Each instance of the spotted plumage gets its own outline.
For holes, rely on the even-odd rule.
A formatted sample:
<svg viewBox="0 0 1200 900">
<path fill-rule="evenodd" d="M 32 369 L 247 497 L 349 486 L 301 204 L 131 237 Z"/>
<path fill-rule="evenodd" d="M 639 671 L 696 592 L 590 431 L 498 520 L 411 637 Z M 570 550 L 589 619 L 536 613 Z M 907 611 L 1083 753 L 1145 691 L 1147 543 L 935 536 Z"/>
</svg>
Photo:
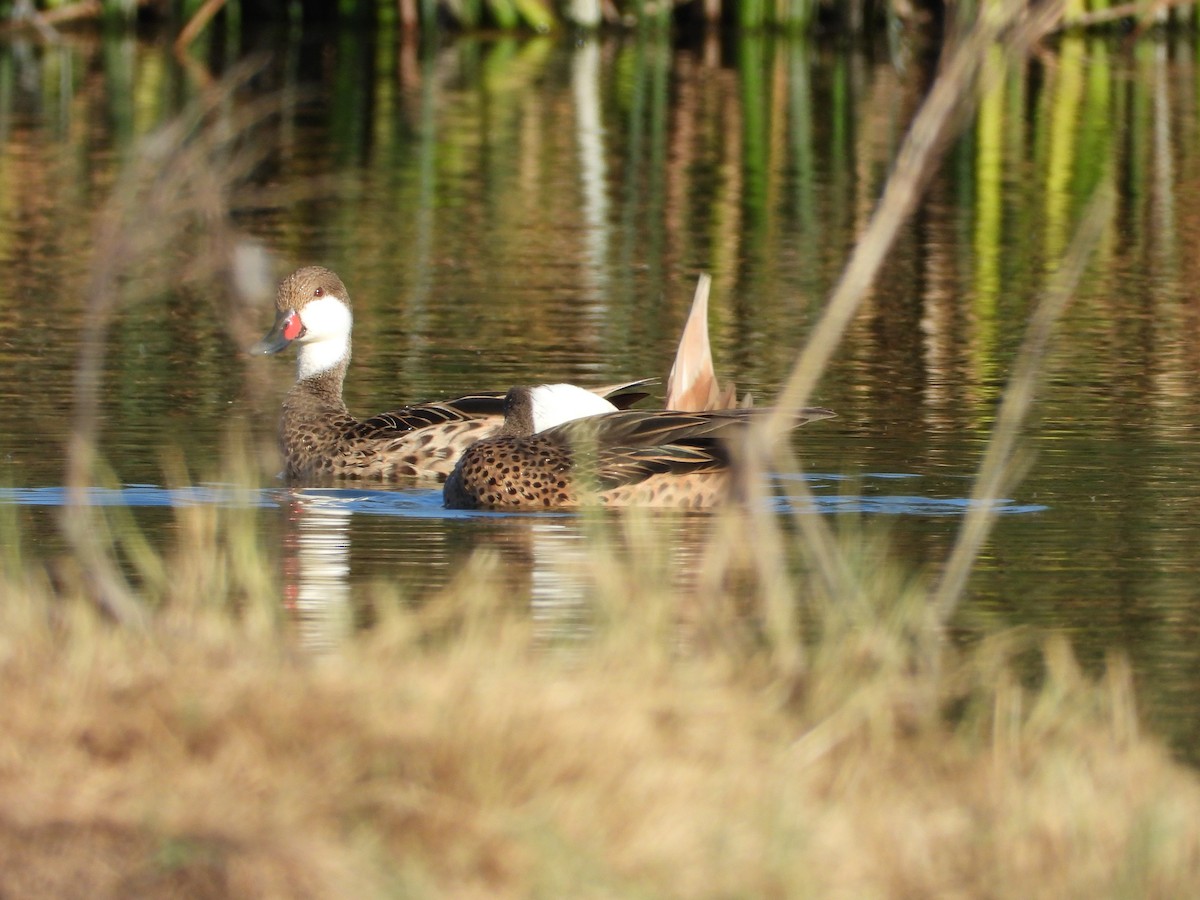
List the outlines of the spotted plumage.
<svg viewBox="0 0 1200 900">
<path fill-rule="evenodd" d="M 323 267 L 304 267 L 282 280 L 276 298 L 277 317 L 272 331 L 251 350 L 256 353 L 274 354 L 294 343 L 298 346 L 298 377 L 284 401 L 279 433 L 288 479 L 301 480 L 329 476 L 380 480 L 445 479 L 466 447 L 495 433 L 503 423 L 504 392 L 482 392 L 454 399 L 406 406 L 362 420 L 349 413 L 341 393 L 350 358 L 352 320 L 349 295 L 339 276 Z M 609 399 L 608 409 L 622 408 L 644 397 L 642 380 L 595 391 Z"/>
<path fill-rule="evenodd" d="M 630 410 L 608 413 L 564 422 L 534 433 L 527 412 L 541 388 L 517 387 L 508 392 L 505 426 L 497 435 L 477 442 L 466 450 L 443 487 L 444 502 L 449 508 L 524 511 L 573 508 L 586 505 L 704 508 L 719 504 L 727 495 L 731 470 L 730 441 L 766 410 L 730 409 L 694 412 Z M 795 426 L 835 415 L 827 409 L 809 408 L 796 414 Z"/>
<path fill-rule="evenodd" d="M 585 504 L 705 509 L 720 504 L 729 494 L 732 466 L 730 445 L 763 410 L 751 410 L 749 396 L 739 402 L 733 385 L 720 386 L 715 376 L 707 325 L 710 278 L 702 273 L 667 382 L 666 410 L 612 412 L 576 419 L 577 404 L 571 400 L 571 391 L 582 390 L 568 385 L 512 388 L 506 399 L 504 428 L 468 448 L 442 488 L 445 505 L 450 508 L 522 511 L 575 508 Z M 807 408 L 794 415 L 794 427 L 835 415 L 825 408 Z"/>
</svg>

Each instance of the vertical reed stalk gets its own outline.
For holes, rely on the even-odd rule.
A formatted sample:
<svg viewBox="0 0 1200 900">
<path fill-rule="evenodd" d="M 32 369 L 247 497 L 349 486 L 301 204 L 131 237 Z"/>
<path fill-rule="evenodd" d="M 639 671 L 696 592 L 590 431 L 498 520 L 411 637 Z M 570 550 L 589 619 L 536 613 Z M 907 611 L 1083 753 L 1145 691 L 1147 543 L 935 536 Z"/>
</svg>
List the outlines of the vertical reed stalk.
<svg viewBox="0 0 1200 900">
<path fill-rule="evenodd" d="M 1017 439 L 1032 404 L 1036 387 L 1043 369 L 1053 330 L 1077 287 L 1090 258 L 1112 216 L 1116 193 L 1107 179 L 1095 192 L 1059 268 L 1055 272 L 1047 289 L 1034 311 L 1003 396 L 993 431 L 974 482 L 969 507 L 942 575 L 933 592 L 933 609 L 936 621 L 944 625 L 953 614 L 961 599 L 970 573 L 997 514 L 997 500 L 1012 482 L 1020 468 L 1021 461 L 1017 446 Z"/>
<path fill-rule="evenodd" d="M 115 563 L 105 518 L 89 503 L 88 492 L 96 477 L 102 393 L 109 326 L 120 305 L 137 296 L 156 295 L 189 278 L 211 277 L 216 271 L 236 274 L 235 252 L 239 246 L 230 229 L 227 199 L 233 185 L 259 164 L 265 149 L 247 138 L 264 120 L 277 114 L 277 99 L 248 104 L 232 115 L 227 111 L 230 95 L 246 75 L 238 72 L 218 89 L 206 92 L 200 101 L 140 144 L 131 157 L 99 217 L 89 278 L 83 289 L 87 303 L 80 354 L 75 372 L 72 429 L 68 443 L 65 477 L 67 501 L 59 521 L 64 535 L 87 575 L 92 598 L 99 608 L 124 625 L 139 625 L 145 618 L 140 602 Z M 187 246 L 190 237 L 203 235 L 201 246 Z"/>
<path fill-rule="evenodd" d="M 741 0 L 737 4 L 738 25 L 743 29 L 752 30 L 761 28 L 766 20 L 765 5 L 765 0 Z"/>
<path fill-rule="evenodd" d="M 940 159 L 948 139 L 977 98 L 977 86 L 988 50 L 1015 20 L 1019 4 L 1010 1 L 993 15 L 980 17 L 972 30 L 952 53 L 910 127 L 880 201 L 862 238 L 857 243 L 841 278 L 777 400 L 775 412 L 750 436 L 747 456 L 757 463 L 746 466 L 746 471 L 761 470 L 790 425 L 793 412 L 806 405 L 816 383 L 866 295 L 900 229 L 916 205 L 923 187 Z M 816 516 L 799 515 L 797 523 L 825 589 L 833 596 L 858 594 L 838 552 L 828 528 Z M 1041 30 L 1029 25 L 1009 37 L 1009 52 L 1023 52 Z M 803 499 L 812 500 L 803 481 L 799 482 Z"/>
<path fill-rule="evenodd" d="M 420 16 L 420 20 L 426 33 L 431 35 L 435 33 L 438 14 L 438 0 L 419 0 Z"/>
<path fill-rule="evenodd" d="M 950 139 L 968 119 L 968 114 L 978 101 L 990 49 L 1000 41 L 1007 58 L 1023 58 L 1036 41 L 1057 23 L 1059 9 L 1056 4 L 1032 14 L 1017 0 L 984 8 L 949 56 L 908 131 L 893 170 L 864 235 L 860 238 L 823 314 L 785 384 L 772 415 L 749 435 L 746 451 L 750 463 L 742 468 L 750 480 L 765 468 L 774 448 L 781 448 L 795 411 L 806 405 L 816 383 L 873 283 L 900 229 L 917 204 L 924 187 L 941 158 Z M 798 512 L 795 518 L 809 562 L 829 596 L 850 600 L 862 596 L 858 580 L 837 547 L 830 529 L 819 517 Z M 806 483 L 799 480 L 800 500 L 812 502 Z M 743 490 L 754 490 L 748 483 Z"/>
<path fill-rule="evenodd" d="M 1021 19 L 1022 4 L 1011 1 L 984 12 L 945 64 L 906 135 L 894 168 L 863 237 L 858 241 L 821 317 L 779 396 L 774 414 L 766 422 L 761 435 L 773 444 L 789 429 L 792 412 L 803 407 L 878 273 L 899 230 L 919 201 L 923 188 L 942 157 L 947 142 L 965 122 L 978 97 L 978 88 L 990 47 L 1003 36 L 1007 57 L 1022 57 L 1057 19 L 1050 11 Z"/>
</svg>

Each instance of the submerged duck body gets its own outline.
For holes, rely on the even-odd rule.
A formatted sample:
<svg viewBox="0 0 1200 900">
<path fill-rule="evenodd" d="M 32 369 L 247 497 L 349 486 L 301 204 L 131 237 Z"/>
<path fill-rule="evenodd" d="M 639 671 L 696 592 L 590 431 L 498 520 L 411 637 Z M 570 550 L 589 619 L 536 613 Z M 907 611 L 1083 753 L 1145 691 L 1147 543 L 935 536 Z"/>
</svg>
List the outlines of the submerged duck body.
<svg viewBox="0 0 1200 900">
<path fill-rule="evenodd" d="M 379 480 L 430 479 L 445 480 L 465 448 L 496 433 L 504 421 L 505 392 L 482 392 L 452 399 L 410 405 L 360 420 L 351 414 L 343 401 L 343 385 L 351 354 L 352 318 L 349 295 L 340 277 L 325 267 L 304 267 L 280 282 L 276 301 L 277 317 L 273 328 L 250 352 L 274 355 L 294 343 L 298 347 L 297 379 L 284 401 L 279 433 L 287 477 L 295 481 L 325 476 Z M 587 393 L 589 399 L 576 398 L 588 412 L 613 411 L 646 396 L 635 389 L 646 382 L 635 382 Z"/>
<path fill-rule="evenodd" d="M 448 508 L 523 511 L 575 508 L 586 505 L 709 508 L 727 499 L 732 469 L 730 442 L 766 411 L 746 408 L 690 412 L 635 410 L 621 411 L 559 421 L 541 421 L 529 411 L 536 409 L 547 387 L 565 397 L 567 386 L 514 387 L 508 394 L 505 425 L 499 434 L 468 447 L 443 487 L 444 502 Z M 834 416 L 833 411 L 810 407 L 796 414 L 794 426 Z"/>
</svg>

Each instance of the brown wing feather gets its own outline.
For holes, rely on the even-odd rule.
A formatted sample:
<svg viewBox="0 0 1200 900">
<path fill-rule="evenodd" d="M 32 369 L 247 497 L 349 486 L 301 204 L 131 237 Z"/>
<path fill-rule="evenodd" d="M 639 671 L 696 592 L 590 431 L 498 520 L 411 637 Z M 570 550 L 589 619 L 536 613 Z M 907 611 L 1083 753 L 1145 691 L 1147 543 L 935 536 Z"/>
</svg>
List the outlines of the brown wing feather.
<svg viewBox="0 0 1200 900">
<path fill-rule="evenodd" d="M 730 462 L 728 440 L 745 429 L 752 421 L 765 417 L 771 410 L 742 408 L 689 413 L 666 411 L 631 411 L 607 414 L 569 422 L 543 432 L 541 437 L 569 447 L 576 465 L 582 471 L 591 473 L 600 489 L 607 489 L 636 482 L 657 474 L 678 475 L 717 471 L 727 468 Z M 800 410 L 795 419 L 795 426 L 835 415 L 822 407 Z"/>
<path fill-rule="evenodd" d="M 597 456 L 595 467 L 596 486 L 600 491 L 643 481 L 655 475 L 685 475 L 725 471 L 730 463 L 727 442 L 710 437 L 694 439 L 694 443 L 669 445 L 650 448 L 625 449 L 620 451 L 601 451 Z"/>
<path fill-rule="evenodd" d="M 598 447 L 631 449 L 688 442 L 703 437 L 725 437 L 743 428 L 756 419 L 764 418 L 772 410 L 739 408 L 696 412 L 631 410 L 594 416 L 567 422 L 542 432 L 543 436 L 572 445 L 593 444 Z M 795 414 L 794 427 L 835 415 L 832 411 L 821 408 L 805 408 Z"/>
<path fill-rule="evenodd" d="M 382 439 L 407 433 L 428 427 L 494 416 L 499 419 L 503 414 L 503 395 L 498 393 L 471 395 L 446 401 L 418 404 L 403 407 L 362 420 L 358 423 L 355 436 L 362 439 Z"/>
<path fill-rule="evenodd" d="M 658 379 L 645 378 L 628 382 L 604 386 L 592 389 L 594 393 L 606 399 L 619 409 L 624 411 L 636 403 L 650 396 L 650 392 L 639 389 L 654 383 Z"/>
<path fill-rule="evenodd" d="M 483 391 L 448 400 L 408 405 L 361 420 L 353 429 L 354 437 L 360 439 L 380 440 L 398 436 L 428 427 L 489 417 L 503 418 L 504 412 L 504 399 L 507 392 Z M 638 389 L 650 383 L 653 379 L 641 379 L 594 389 L 595 393 L 607 399 L 622 410 L 647 397 L 648 393 Z"/>
</svg>

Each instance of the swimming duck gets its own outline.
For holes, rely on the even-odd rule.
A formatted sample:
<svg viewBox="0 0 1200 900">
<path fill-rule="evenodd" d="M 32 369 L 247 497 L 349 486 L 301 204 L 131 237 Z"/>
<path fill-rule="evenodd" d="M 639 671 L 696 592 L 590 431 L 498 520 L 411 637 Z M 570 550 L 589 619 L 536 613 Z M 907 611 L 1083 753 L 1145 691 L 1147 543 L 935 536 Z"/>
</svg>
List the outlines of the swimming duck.
<svg viewBox="0 0 1200 900">
<path fill-rule="evenodd" d="M 722 388 L 715 377 L 707 326 L 709 275 L 701 274 L 667 383 L 665 409 L 592 413 L 581 405 L 583 389 L 566 384 L 511 388 L 506 398 L 503 429 L 467 449 L 444 485 L 442 498 L 448 508 L 518 511 L 573 508 L 586 504 L 702 508 L 719 504 L 726 497 L 730 483 L 730 440 L 767 410 L 752 410 L 749 396 L 739 402 L 733 385 Z M 816 407 L 797 411 L 793 427 L 836 415 L 830 410 Z"/>
<path fill-rule="evenodd" d="M 574 415 L 582 388 L 560 384 L 511 388 L 505 400 L 505 423 L 499 434 L 471 445 L 463 454 L 442 489 L 447 508 L 522 511 L 575 508 L 584 505 L 702 508 L 719 504 L 728 494 L 731 466 L 730 441 L 767 410 L 744 408 L 696 411 L 650 410 L 613 411 L 584 417 Z M 835 415 L 825 408 L 806 408 L 795 414 L 794 427 Z"/>
<path fill-rule="evenodd" d="M 495 433 L 503 424 L 505 392 L 482 392 L 451 399 L 410 405 L 360 420 L 351 415 L 343 400 L 342 389 L 351 354 L 352 315 L 349 294 L 340 278 L 328 268 L 313 266 L 298 269 L 280 283 L 276 300 L 277 316 L 272 330 L 251 349 L 251 353 L 276 354 L 295 342 L 298 348 L 297 380 L 285 398 L 279 431 L 288 479 L 307 479 L 320 476 L 389 480 L 412 478 L 445 479 L 466 447 Z M 583 414 L 611 412 L 645 398 L 644 380 L 580 393 L 574 399 Z"/>
</svg>

